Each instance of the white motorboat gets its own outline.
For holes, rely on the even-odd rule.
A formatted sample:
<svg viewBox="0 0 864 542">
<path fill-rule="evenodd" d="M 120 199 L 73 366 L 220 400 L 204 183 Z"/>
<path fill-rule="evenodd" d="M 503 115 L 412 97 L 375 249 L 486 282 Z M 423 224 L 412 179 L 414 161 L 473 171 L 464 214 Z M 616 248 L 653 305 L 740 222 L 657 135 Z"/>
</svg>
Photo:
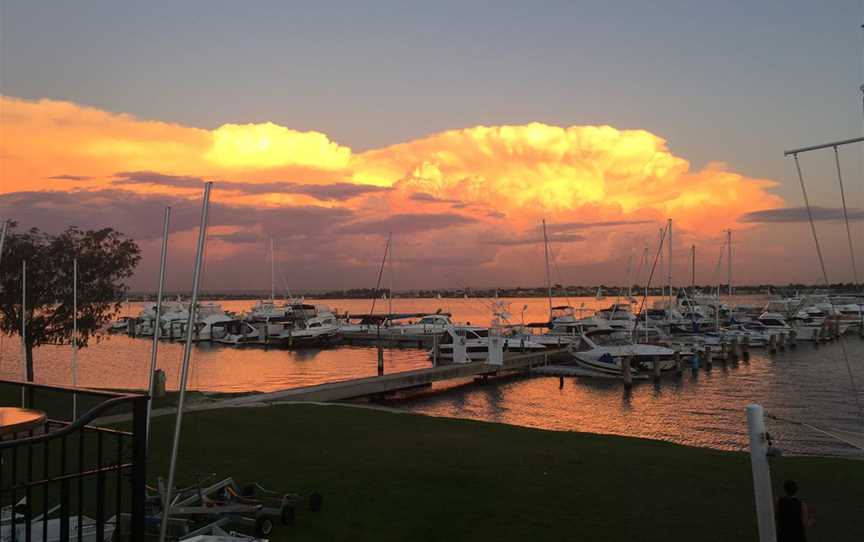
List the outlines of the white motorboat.
<svg viewBox="0 0 864 542">
<path fill-rule="evenodd" d="M 340 323 L 333 313 L 319 308 L 316 316 L 305 320 L 299 321 L 293 326 L 289 327 L 277 337 L 288 345 L 307 344 L 318 344 L 328 342 L 338 336 L 340 332 Z"/>
<path fill-rule="evenodd" d="M 258 342 L 261 337 L 261 331 L 247 321 L 234 319 L 229 321 L 219 322 L 214 323 L 211 327 L 211 340 L 219 343 L 232 345 L 236 346 L 251 343 Z"/>
<path fill-rule="evenodd" d="M 465 348 L 465 354 L 468 361 L 486 361 L 489 356 L 489 329 L 481 327 L 457 326 L 449 326 L 445 331 L 439 343 L 437 356 L 439 360 L 448 361 L 454 361 L 454 342 Z M 533 335 L 521 333 L 503 337 L 505 351 L 519 352 L 544 351 L 546 346 L 536 341 Z M 435 353 L 430 351 L 430 357 L 434 357 Z"/>
<path fill-rule="evenodd" d="M 650 371 L 655 358 L 659 359 L 661 370 L 675 369 L 674 350 L 659 346 L 633 343 L 619 333 L 608 329 L 599 329 L 583 333 L 579 341 L 570 345 L 569 351 L 578 364 L 589 369 L 609 374 L 622 375 L 622 359 L 631 358 L 631 369 L 635 372 Z"/>
</svg>

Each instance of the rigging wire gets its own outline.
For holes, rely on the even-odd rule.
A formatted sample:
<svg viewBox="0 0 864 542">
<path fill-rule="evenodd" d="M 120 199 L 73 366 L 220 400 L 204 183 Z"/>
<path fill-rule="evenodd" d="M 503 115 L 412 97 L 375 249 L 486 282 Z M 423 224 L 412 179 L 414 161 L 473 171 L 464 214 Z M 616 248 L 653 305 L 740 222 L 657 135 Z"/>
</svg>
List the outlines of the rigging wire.
<svg viewBox="0 0 864 542">
<path fill-rule="evenodd" d="M 818 236 L 816 230 L 811 207 L 807 193 L 805 184 L 797 153 L 794 153 L 793 157 L 801 188 L 814 241 L 823 278 L 826 288 L 830 288 L 830 284 Z M 844 358 L 847 372 L 860 419 L 864 420 L 864 414 L 853 372 L 850 364 L 844 338 L 840 336 L 839 341 Z M 835 307 L 834 300 L 829 297 L 832 307 Z M 836 310 L 834 312 L 836 316 Z"/>
<path fill-rule="evenodd" d="M 838 146 L 833 147 L 834 152 L 836 169 L 840 190 L 843 214 L 844 218 L 848 242 L 852 267 L 854 284 L 857 287 L 859 280 L 850 225 L 848 214 L 842 175 L 839 159 Z"/>
<path fill-rule="evenodd" d="M 660 230 L 658 249 L 648 277 L 645 289 L 649 290 L 657 267 L 658 261 L 661 257 L 668 225 Z M 647 294 L 643 294 L 642 301 L 640 307 L 639 314 L 641 314 L 644 309 L 647 302 Z"/>
</svg>

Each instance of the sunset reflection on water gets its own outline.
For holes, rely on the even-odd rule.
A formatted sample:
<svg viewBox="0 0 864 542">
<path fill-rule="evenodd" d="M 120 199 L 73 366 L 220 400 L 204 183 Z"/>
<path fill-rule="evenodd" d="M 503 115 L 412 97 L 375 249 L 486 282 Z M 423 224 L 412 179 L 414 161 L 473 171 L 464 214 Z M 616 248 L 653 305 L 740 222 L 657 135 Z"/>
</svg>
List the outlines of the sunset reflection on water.
<svg viewBox="0 0 864 542">
<path fill-rule="evenodd" d="M 666 374 L 660 384 L 640 381 L 626 394 L 619 381 L 566 378 L 560 390 L 558 377 L 509 377 L 481 383 L 466 381 L 436 385 L 416 395 L 387 401 L 387 406 L 425 414 L 482 420 L 549 429 L 629 435 L 728 450 L 741 450 L 747 446 L 744 408 L 751 402 L 761 403 L 769 414 L 833 428 L 862 431 L 862 421 L 856 409 L 846 365 L 837 342 L 817 348 L 803 342 L 795 349 L 769 356 L 764 350 L 754 350 L 750 362 L 726 366 L 716 363 L 712 370 L 686 371 L 681 379 Z M 189 389 L 220 392 L 270 391 L 377 374 L 377 353 L 374 347 L 340 347 L 297 349 L 248 347 L 236 348 L 213 344 L 197 344 L 193 352 Z M 84 387 L 145 388 L 150 357 L 150 339 L 113 335 L 79 352 L 79 382 Z M 483 324 L 489 322 L 491 299 L 394 299 L 395 312 L 452 312 L 455 320 Z M 822 435 L 788 424 L 769 421 L 769 431 L 776 437 L 777 445 L 790 453 L 814 453 L 860 457 L 859 453 Z M 35 352 L 37 381 L 58 384 L 71 383 L 69 347 L 42 347 Z M 431 366 L 426 350 L 401 347 L 384 351 L 385 373 L 389 373 Z M 523 306 L 525 322 L 545 320 L 548 307 L 546 299 L 508 299 L 514 322 L 522 321 Z M 159 349 L 159 367 L 166 371 L 169 390 L 177 387 L 182 344 L 162 342 Z M 0 345 L 0 375 L 20 379 L 20 344 L 15 338 L 5 337 Z M 864 382 L 860 361 L 864 358 L 864 341 L 852 336 L 845 338 L 854 378 Z M 323 302 L 335 309 L 360 313 L 369 312 L 368 300 L 330 300 Z M 577 306 L 605 306 L 615 301 L 586 299 L 555 300 Z M 223 308 L 240 312 L 252 305 L 252 301 L 222 301 Z M 387 303 L 378 302 L 376 310 L 386 310 Z M 140 309 L 133 305 L 130 312 L 134 316 Z"/>
</svg>

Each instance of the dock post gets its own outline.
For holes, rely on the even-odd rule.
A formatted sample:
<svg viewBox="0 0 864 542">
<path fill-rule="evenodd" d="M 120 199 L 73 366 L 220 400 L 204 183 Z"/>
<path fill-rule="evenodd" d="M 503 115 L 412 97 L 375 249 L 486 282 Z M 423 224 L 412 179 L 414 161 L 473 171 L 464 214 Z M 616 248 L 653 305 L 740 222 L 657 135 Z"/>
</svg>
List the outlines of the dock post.
<svg viewBox="0 0 864 542">
<path fill-rule="evenodd" d="M 438 334 L 433 332 L 432 358 L 433 363 L 433 367 L 437 367 L 438 363 L 438 355 L 439 351 L 438 342 Z"/>
<path fill-rule="evenodd" d="M 660 356 L 654 356 L 652 362 L 652 366 L 653 378 L 655 382 L 659 381 L 661 376 L 660 367 Z"/>
<path fill-rule="evenodd" d="M 727 362 L 728 356 L 728 346 L 725 341 L 721 340 L 720 349 L 720 357 L 721 363 L 725 366 Z"/>
<path fill-rule="evenodd" d="M 774 332 L 769 335 L 768 346 L 768 350 L 770 354 L 775 354 L 777 351 L 777 336 Z"/>
<path fill-rule="evenodd" d="M 559 375 L 559 389 L 563 389 L 564 385 L 564 377 L 563 375 Z"/>
<path fill-rule="evenodd" d="M 377 329 L 377 362 L 378 376 L 382 376 L 384 373 L 384 363 L 383 346 L 381 341 L 381 337 L 380 324 L 378 324 Z"/>
<path fill-rule="evenodd" d="M 793 349 L 797 347 L 797 331 L 793 328 L 790 332 L 790 340 L 789 347 Z"/>
<path fill-rule="evenodd" d="M 712 351 L 711 346 L 707 345 L 705 347 L 705 362 L 706 370 L 710 370 L 712 366 L 713 362 L 713 355 Z"/>
<path fill-rule="evenodd" d="M 738 354 L 738 350 L 739 344 L 737 335 L 731 338 L 729 352 L 728 350 L 729 361 L 736 364 L 739 358 Z"/>
<path fill-rule="evenodd" d="M 629 390 L 632 386 L 631 359 L 629 356 L 625 356 L 621 359 L 622 367 L 622 372 L 624 384 L 625 389 Z"/>
<path fill-rule="evenodd" d="M 787 339 L 787 333 L 784 331 L 780 333 L 780 334 L 778 347 L 779 351 L 785 351 L 786 347 Z"/>
<path fill-rule="evenodd" d="M 744 335 L 742 338 L 741 347 L 741 354 L 742 358 L 745 362 L 749 361 L 750 357 L 749 344 L 750 340 L 748 335 Z"/>
<path fill-rule="evenodd" d="M 675 367 L 675 371 L 676 377 L 680 378 L 683 373 L 683 365 L 682 358 L 680 352 L 676 350 L 674 353 Z"/>
</svg>

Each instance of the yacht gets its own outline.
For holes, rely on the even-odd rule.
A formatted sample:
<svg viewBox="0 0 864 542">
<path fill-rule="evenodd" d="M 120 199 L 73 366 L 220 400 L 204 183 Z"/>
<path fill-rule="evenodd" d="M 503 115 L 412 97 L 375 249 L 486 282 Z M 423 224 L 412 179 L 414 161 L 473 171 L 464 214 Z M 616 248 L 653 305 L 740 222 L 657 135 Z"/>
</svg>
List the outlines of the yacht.
<svg viewBox="0 0 864 542">
<path fill-rule="evenodd" d="M 261 331 L 257 328 L 245 320 L 234 319 L 229 321 L 214 323 L 211 328 L 211 340 L 216 342 L 235 346 L 258 342 L 261 337 Z"/>
<path fill-rule="evenodd" d="M 674 351 L 664 347 L 652 345 L 632 343 L 626 338 L 610 329 L 596 329 L 582 334 L 579 341 L 570 345 L 569 350 L 573 357 L 580 366 L 604 373 L 618 375 L 622 375 L 622 360 L 626 357 L 631 358 L 631 367 L 634 373 L 652 370 L 652 365 L 655 358 L 659 358 L 661 370 L 675 369 Z"/>
<path fill-rule="evenodd" d="M 317 315 L 301 321 L 297 321 L 294 326 L 290 326 L 282 333 L 277 337 L 282 341 L 290 346 L 302 344 L 316 344 L 325 343 L 330 341 L 338 336 L 340 332 L 340 325 L 338 320 L 334 314 L 328 310 L 316 309 Z"/>
</svg>

